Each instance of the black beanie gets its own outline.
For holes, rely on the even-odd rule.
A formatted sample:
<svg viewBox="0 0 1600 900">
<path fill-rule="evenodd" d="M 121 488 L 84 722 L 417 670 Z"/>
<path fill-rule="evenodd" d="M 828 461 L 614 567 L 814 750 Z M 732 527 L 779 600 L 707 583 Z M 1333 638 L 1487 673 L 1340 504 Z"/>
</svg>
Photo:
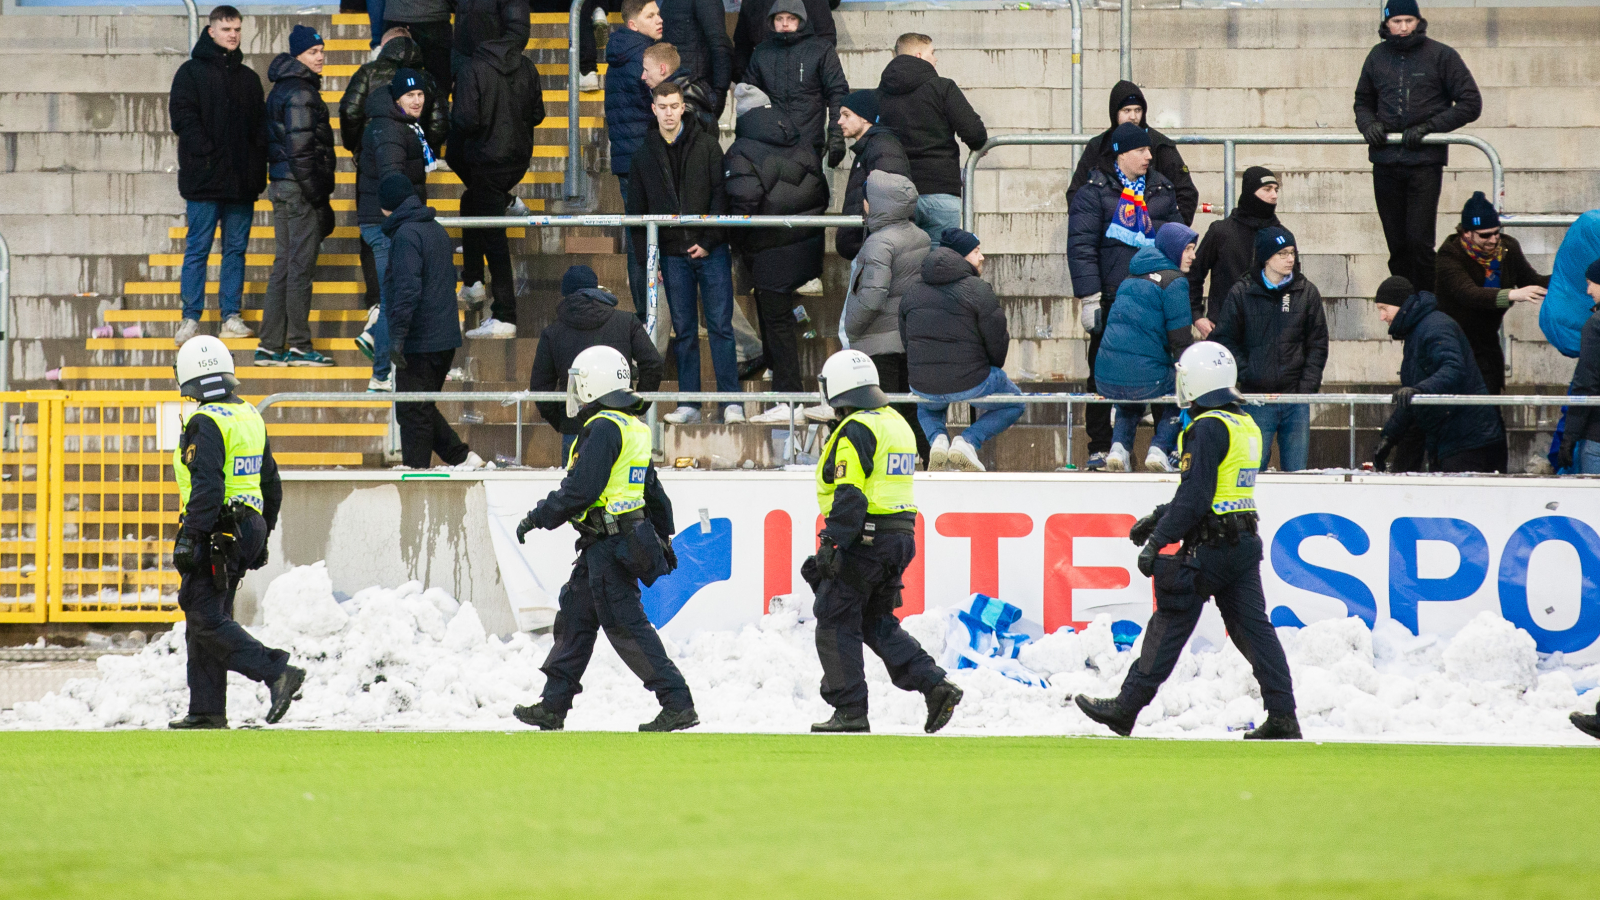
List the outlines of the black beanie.
<svg viewBox="0 0 1600 900">
<path fill-rule="evenodd" d="M 842 107 L 850 110 L 858 116 L 873 124 L 877 124 L 879 118 L 880 108 L 878 91 L 874 89 L 861 89 L 849 92 L 840 103 Z"/>
<path fill-rule="evenodd" d="M 389 85 L 389 92 L 393 100 L 397 101 L 405 94 L 415 90 L 423 90 L 423 84 L 420 74 L 412 69 L 403 67 L 397 70 Z"/>
<path fill-rule="evenodd" d="M 1421 16 L 1417 0 L 1385 0 L 1383 7 L 1383 18 L 1385 22 L 1395 16 L 1410 16 L 1420 18 Z"/>
<path fill-rule="evenodd" d="M 573 265 L 566 271 L 561 280 L 561 293 L 563 297 L 572 295 L 580 290 L 598 288 L 599 284 L 598 279 L 592 268 L 586 265 Z"/>
<path fill-rule="evenodd" d="M 1261 187 L 1267 185 L 1276 185 L 1280 182 L 1271 170 L 1261 166 L 1251 166 L 1244 172 L 1241 197 L 1253 197 Z"/>
<path fill-rule="evenodd" d="M 1151 146 L 1148 132 L 1142 127 L 1129 123 L 1122 123 L 1111 134 L 1111 149 L 1114 154 L 1120 154 L 1139 148 Z"/>
<path fill-rule="evenodd" d="M 1416 292 L 1411 282 L 1402 276 L 1391 276 L 1381 283 L 1374 297 L 1375 303 L 1398 307 L 1402 307 Z"/>
<path fill-rule="evenodd" d="M 1587 267 L 1585 274 L 1586 280 L 1600 285 L 1600 259 L 1597 259 Z"/>
<path fill-rule="evenodd" d="M 1498 212 L 1492 203 L 1488 200 L 1482 191 L 1475 192 L 1462 209 L 1461 226 L 1463 230 L 1474 231 L 1499 227 L 1501 223 Z"/>
<path fill-rule="evenodd" d="M 978 238 L 969 232 L 956 228 L 946 228 L 941 234 L 940 240 L 941 246 L 948 247 L 964 258 L 981 245 Z"/>
<path fill-rule="evenodd" d="M 1297 246 L 1295 237 L 1287 228 L 1273 224 L 1257 231 L 1254 242 L 1254 264 L 1257 269 L 1261 269 L 1272 256 L 1286 248 Z"/>
<path fill-rule="evenodd" d="M 379 196 L 381 209 L 391 212 L 396 211 L 407 198 L 415 196 L 415 189 L 409 177 L 400 172 L 392 172 L 381 180 L 379 188 Z"/>
</svg>

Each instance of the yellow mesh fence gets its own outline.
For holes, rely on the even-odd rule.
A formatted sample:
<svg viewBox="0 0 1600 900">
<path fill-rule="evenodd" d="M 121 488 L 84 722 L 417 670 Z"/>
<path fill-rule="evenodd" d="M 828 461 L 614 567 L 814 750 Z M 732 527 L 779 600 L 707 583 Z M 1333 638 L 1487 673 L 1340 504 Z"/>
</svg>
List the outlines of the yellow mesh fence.
<svg viewBox="0 0 1600 900">
<path fill-rule="evenodd" d="M 47 607 L 46 573 L 49 550 L 48 505 L 49 417 L 55 408 L 51 402 L 41 402 L 22 392 L 0 393 L 0 416 L 3 420 L 3 435 L 0 439 L 0 623 L 38 623 L 46 621 Z"/>
</svg>

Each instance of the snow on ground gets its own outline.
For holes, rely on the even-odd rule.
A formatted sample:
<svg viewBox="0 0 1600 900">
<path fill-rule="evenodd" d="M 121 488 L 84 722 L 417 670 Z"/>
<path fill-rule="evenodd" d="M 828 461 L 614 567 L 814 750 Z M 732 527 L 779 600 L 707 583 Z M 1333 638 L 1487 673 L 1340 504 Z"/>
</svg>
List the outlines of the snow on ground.
<svg viewBox="0 0 1600 900">
<path fill-rule="evenodd" d="M 310 675 L 283 726 L 330 729 L 522 729 L 510 715 L 513 705 L 537 701 L 550 638 L 518 633 L 504 640 L 487 635 L 475 608 L 417 583 L 367 589 L 342 602 L 336 600 L 324 564 L 296 568 L 273 581 L 262 603 L 263 625 L 252 630 L 268 645 L 288 649 Z M 1371 631 L 1355 617 L 1278 630 L 1290 658 L 1302 727 L 1308 738 L 1323 740 L 1445 741 L 1520 744 L 1594 744 L 1566 722 L 1569 711 L 1594 708 L 1600 665 L 1579 669 L 1537 655 L 1532 637 L 1486 612 L 1450 640 L 1415 636 L 1390 620 Z M 708 632 L 668 649 L 690 682 L 705 731 L 801 732 L 830 713 L 817 694 L 820 671 L 813 644 L 813 626 L 795 605 L 780 603 L 760 623 L 737 632 Z M 1109 734 L 1062 701 L 1075 693 L 1113 696 L 1138 650 L 1117 652 L 1106 616 L 1081 633 L 1058 632 L 1023 648 L 1022 663 L 1049 676 L 1049 688 L 1026 687 L 989 670 L 952 673 L 967 695 L 945 733 L 971 735 Z M 0 715 L 0 729 L 158 728 L 186 710 L 183 627 L 181 623 L 137 655 L 100 657 L 97 678 L 70 682 L 61 692 Z M 1264 718 L 1257 688 L 1246 661 L 1232 645 L 1197 648 L 1195 641 L 1152 705 L 1140 715 L 1137 736 L 1225 738 Z M 657 706 L 602 638 L 568 723 L 571 729 L 630 730 L 653 717 Z M 925 710 L 920 696 L 897 691 L 869 651 L 872 728 L 879 733 L 919 733 Z M 232 675 L 228 715 L 234 726 L 259 724 L 267 704 L 267 689 Z M 944 643 L 944 616 L 937 612 L 907 618 L 905 625 L 937 659 Z"/>
</svg>

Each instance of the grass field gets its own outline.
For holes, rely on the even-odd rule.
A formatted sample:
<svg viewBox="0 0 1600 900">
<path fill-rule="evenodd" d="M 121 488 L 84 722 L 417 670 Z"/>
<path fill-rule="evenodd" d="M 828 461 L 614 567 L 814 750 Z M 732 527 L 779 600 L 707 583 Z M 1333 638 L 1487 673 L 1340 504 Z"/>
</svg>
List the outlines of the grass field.
<svg viewBox="0 0 1600 900">
<path fill-rule="evenodd" d="M 1600 753 L 1576 749 L 1030 739 L 495 733 L 445 734 L 236 731 L 185 735 L 155 732 L 0 734 L 0 897 L 567 897 L 1050 898 L 1595 897 L 1600 846 Z"/>
</svg>

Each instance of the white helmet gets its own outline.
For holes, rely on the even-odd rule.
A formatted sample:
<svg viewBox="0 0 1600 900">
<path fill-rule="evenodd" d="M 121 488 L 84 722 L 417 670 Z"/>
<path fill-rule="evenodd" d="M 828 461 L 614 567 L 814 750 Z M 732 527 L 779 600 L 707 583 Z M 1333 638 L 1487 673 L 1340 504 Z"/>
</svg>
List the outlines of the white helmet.
<svg viewBox="0 0 1600 900">
<path fill-rule="evenodd" d="M 1216 407 L 1242 399 L 1236 390 L 1237 366 L 1231 352 L 1219 343 L 1201 340 L 1185 350 L 1176 364 L 1176 400 L 1181 409 L 1199 401 L 1201 406 Z"/>
<path fill-rule="evenodd" d="M 598 345 L 585 349 L 574 358 L 568 373 L 567 415 L 575 416 L 583 406 L 598 401 L 608 407 L 622 409 L 639 402 L 639 398 L 631 392 L 631 368 L 626 356 L 610 346 Z"/>
<path fill-rule="evenodd" d="M 819 376 L 819 386 L 823 400 L 832 408 L 847 407 L 861 409 L 873 409 L 888 405 L 888 398 L 880 388 L 877 368 L 869 356 L 858 350 L 844 350 L 832 355 L 825 363 Z"/>
<path fill-rule="evenodd" d="M 200 335 L 191 338 L 180 347 L 175 364 L 175 376 L 183 395 L 196 400 L 207 401 L 225 396 L 238 386 L 233 358 L 223 341 L 211 335 Z"/>
</svg>

